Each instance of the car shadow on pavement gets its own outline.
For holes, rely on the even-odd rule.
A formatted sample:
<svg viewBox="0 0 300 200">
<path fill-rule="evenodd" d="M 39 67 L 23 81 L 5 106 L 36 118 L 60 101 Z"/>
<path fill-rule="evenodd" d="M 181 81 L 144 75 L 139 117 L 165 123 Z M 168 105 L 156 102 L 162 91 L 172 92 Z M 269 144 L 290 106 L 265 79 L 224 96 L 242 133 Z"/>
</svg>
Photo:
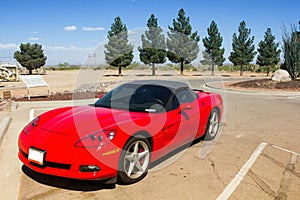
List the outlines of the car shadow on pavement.
<svg viewBox="0 0 300 200">
<path fill-rule="evenodd" d="M 89 181 L 73 179 L 66 178 L 53 176 L 36 172 L 27 167 L 27 166 L 23 165 L 22 167 L 22 171 L 30 178 L 42 184 L 55 187 L 69 190 L 84 191 L 94 191 L 106 189 L 115 189 L 115 184 L 108 184 L 104 182 L 106 181 Z"/>
<path fill-rule="evenodd" d="M 172 157 L 178 154 L 192 146 L 193 146 L 203 141 L 204 139 L 205 138 L 202 137 L 198 138 L 190 142 L 186 143 L 172 151 L 155 161 L 151 163 L 150 167 L 149 167 L 150 169 L 154 168 L 162 163 L 166 161 Z"/>
<path fill-rule="evenodd" d="M 109 183 L 106 181 L 95 181 L 81 180 L 66 178 L 39 173 L 34 171 L 27 167 L 28 166 L 23 165 L 22 170 L 26 176 L 27 175 L 30 178 L 39 183 L 46 185 L 63 189 L 78 191 L 96 191 L 106 189 L 115 189 L 116 187 L 116 183 Z M 199 143 L 199 142 L 203 141 L 203 138 L 200 138 L 193 141 L 187 143 L 179 147 L 167 154 L 161 158 L 155 161 L 150 165 L 150 169 L 164 162 L 170 158 L 181 152 L 194 145 Z M 117 184 L 122 184 L 117 182 Z"/>
</svg>

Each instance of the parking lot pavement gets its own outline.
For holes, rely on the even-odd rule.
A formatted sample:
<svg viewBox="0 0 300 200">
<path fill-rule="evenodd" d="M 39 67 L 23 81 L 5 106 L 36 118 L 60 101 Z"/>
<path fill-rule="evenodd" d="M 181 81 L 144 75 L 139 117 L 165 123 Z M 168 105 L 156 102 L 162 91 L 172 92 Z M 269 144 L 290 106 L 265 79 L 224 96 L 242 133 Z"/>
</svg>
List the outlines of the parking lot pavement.
<svg viewBox="0 0 300 200">
<path fill-rule="evenodd" d="M 300 188 L 300 166 L 296 164 L 299 158 L 300 154 L 277 146 L 265 143 L 261 143 L 266 145 L 266 149 L 265 147 L 257 156 L 253 165 L 248 169 L 244 176 L 237 176 L 229 183 L 239 182 L 234 189 L 232 186 L 235 184 L 229 184 L 226 189 L 230 190 L 225 190 L 220 194 L 218 199 L 226 199 L 225 196 L 232 196 L 237 199 L 299 199 L 300 195 L 299 186 Z M 246 169 L 242 168 L 239 172 Z M 228 191 L 233 192 L 229 195 Z"/>
<path fill-rule="evenodd" d="M 1 177 L 0 188 L 2 192 L 1 196 L 7 199 L 142 199 L 215 199 L 222 194 L 227 187 L 256 151 L 263 141 L 267 144 L 257 156 L 253 163 L 229 196 L 228 199 L 273 199 L 287 196 L 287 199 L 299 199 L 300 177 L 299 151 L 300 127 L 296 126 L 300 115 L 299 100 L 272 96 L 258 96 L 235 94 L 227 94 L 227 110 L 224 128 L 212 151 L 204 157 L 200 158 L 199 154 L 206 143 L 202 141 L 177 154 L 172 156 L 152 169 L 146 178 L 140 182 L 132 185 L 105 185 L 97 183 L 77 181 L 38 174 L 23 167 L 17 158 L 17 136 L 29 119 L 41 113 L 44 109 L 72 105 L 72 102 L 62 102 L 21 103 L 17 111 L 11 114 L 13 120 L 9 128 L 7 135 L 4 139 L 0 154 L 0 163 Z M 170 160 L 174 160 L 173 164 L 168 164 Z"/>
</svg>

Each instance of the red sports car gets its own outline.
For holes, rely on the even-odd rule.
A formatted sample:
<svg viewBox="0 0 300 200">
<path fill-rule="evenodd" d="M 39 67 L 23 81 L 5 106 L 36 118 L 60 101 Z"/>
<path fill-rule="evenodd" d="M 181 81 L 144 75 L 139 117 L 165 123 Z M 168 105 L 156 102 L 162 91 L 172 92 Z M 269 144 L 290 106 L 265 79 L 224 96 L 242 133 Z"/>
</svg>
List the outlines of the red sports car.
<svg viewBox="0 0 300 200">
<path fill-rule="evenodd" d="M 37 117 L 26 126 L 20 134 L 18 143 L 19 149 L 18 156 L 25 165 L 35 171 L 41 173 L 70 178 L 88 180 L 111 180 L 129 184 L 137 182 L 146 176 L 150 163 L 160 158 L 173 150 L 198 138 L 205 136 L 205 139 L 214 139 L 218 131 L 223 109 L 223 102 L 221 96 L 217 94 L 190 89 L 188 85 L 184 83 L 173 81 L 144 80 L 125 83 L 117 87 L 98 99 L 94 105 L 66 107 L 49 111 Z"/>
</svg>

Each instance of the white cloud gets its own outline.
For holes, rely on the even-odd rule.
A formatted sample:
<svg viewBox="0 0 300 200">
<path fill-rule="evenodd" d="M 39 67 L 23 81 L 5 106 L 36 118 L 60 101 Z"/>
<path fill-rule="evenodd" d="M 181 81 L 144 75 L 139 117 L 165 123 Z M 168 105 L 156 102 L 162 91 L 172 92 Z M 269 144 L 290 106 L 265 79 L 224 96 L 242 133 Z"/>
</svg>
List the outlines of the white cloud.
<svg viewBox="0 0 300 200">
<path fill-rule="evenodd" d="M 47 50 L 67 50 L 67 48 L 62 46 L 45 46 L 44 48 Z"/>
<path fill-rule="evenodd" d="M 0 49 L 4 49 L 8 50 L 9 49 L 14 49 L 18 48 L 18 45 L 14 44 L 15 43 L 10 43 L 4 44 L 0 43 Z"/>
<path fill-rule="evenodd" d="M 134 35 L 138 34 L 138 32 L 130 30 L 128 31 L 128 35 Z"/>
<path fill-rule="evenodd" d="M 36 37 L 29 37 L 28 40 L 33 41 L 38 41 L 40 39 Z"/>
<path fill-rule="evenodd" d="M 74 26 L 65 26 L 64 29 L 66 31 L 73 31 L 77 30 L 77 27 L 73 25 Z"/>
<path fill-rule="evenodd" d="M 74 51 L 78 50 L 79 51 L 89 51 L 93 49 L 91 48 L 83 48 L 72 46 L 68 47 L 60 46 L 45 46 L 45 49 L 48 50 L 53 50 L 58 51 L 56 50 L 67 51 L 72 51 L 70 50 Z"/>
<path fill-rule="evenodd" d="M 68 62 L 71 64 L 81 64 L 84 60 L 85 58 L 88 54 L 93 48 L 80 47 L 72 46 L 44 46 L 45 53 L 48 59 L 47 60 L 47 65 L 54 65 L 59 63 Z"/>
<path fill-rule="evenodd" d="M 99 31 L 106 30 L 102 27 L 83 27 L 83 29 L 81 30 L 88 31 Z"/>
<path fill-rule="evenodd" d="M 39 34 L 39 32 L 33 31 L 32 34 Z"/>
</svg>

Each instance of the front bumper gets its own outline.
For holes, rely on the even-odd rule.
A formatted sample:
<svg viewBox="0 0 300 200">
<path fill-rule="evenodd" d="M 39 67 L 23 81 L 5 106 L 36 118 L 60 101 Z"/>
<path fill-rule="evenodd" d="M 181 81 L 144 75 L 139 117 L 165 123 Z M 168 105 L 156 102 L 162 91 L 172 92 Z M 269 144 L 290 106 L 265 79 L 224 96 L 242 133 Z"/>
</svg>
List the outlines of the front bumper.
<svg viewBox="0 0 300 200">
<path fill-rule="evenodd" d="M 62 140 L 58 141 L 49 135 L 46 140 L 34 140 L 23 132 L 20 135 L 18 143 L 19 148 L 18 157 L 26 166 L 35 171 L 40 173 L 75 179 L 88 180 L 102 180 L 118 176 L 117 175 L 118 167 L 118 161 L 120 156 L 121 150 L 110 144 L 107 144 L 100 149 L 94 148 L 82 148 L 74 147 L 73 142 L 62 142 L 67 140 Z M 32 147 L 46 151 L 44 159 L 43 165 L 37 164 L 28 159 L 29 147 Z M 98 166 L 99 170 L 82 172 L 82 166 Z"/>
</svg>

